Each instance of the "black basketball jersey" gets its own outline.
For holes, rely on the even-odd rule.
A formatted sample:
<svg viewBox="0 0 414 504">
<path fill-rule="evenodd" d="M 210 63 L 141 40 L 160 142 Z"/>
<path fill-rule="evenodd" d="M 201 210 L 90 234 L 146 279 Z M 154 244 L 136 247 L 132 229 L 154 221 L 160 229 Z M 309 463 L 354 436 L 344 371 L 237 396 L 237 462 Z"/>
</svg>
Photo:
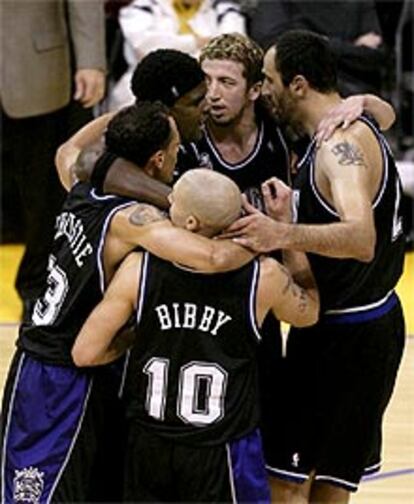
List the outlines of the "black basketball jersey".
<svg viewBox="0 0 414 504">
<path fill-rule="evenodd" d="M 257 426 L 259 414 L 258 409 L 256 350 L 260 336 L 255 317 L 256 290 L 260 265 L 255 261 L 236 271 L 222 274 L 208 275 L 186 270 L 146 253 L 144 254 L 137 314 L 137 337 L 129 359 L 125 390 L 128 415 L 140 424 L 162 436 L 172 438 L 184 443 L 208 445 L 218 444 L 245 435 Z"/>
<path fill-rule="evenodd" d="M 402 231 L 402 221 L 400 209 L 401 185 L 393 156 L 385 139 L 371 120 L 364 116 L 359 119 L 369 127 L 376 137 L 381 148 L 383 173 L 379 190 L 373 202 L 374 217 L 377 237 L 374 259 L 368 264 L 352 259 L 337 259 L 309 253 L 308 256 L 320 290 L 322 311 L 335 310 L 363 306 L 381 300 L 394 288 L 402 272 L 404 257 L 404 239 Z M 315 178 L 315 164 L 316 148 L 314 140 L 299 165 L 299 171 L 294 184 L 294 200 L 296 204 L 298 222 L 308 224 L 326 224 L 340 221 L 338 213 L 323 197 L 317 188 Z"/>
<path fill-rule="evenodd" d="M 258 109 L 257 113 L 258 127 L 258 136 L 254 147 L 249 155 L 242 161 L 235 164 L 228 163 L 223 159 L 207 129 L 204 131 L 202 139 L 198 142 L 186 146 L 182 146 L 177 165 L 178 174 L 198 166 L 215 170 L 231 178 L 254 206 L 263 211 L 264 207 L 261 191 L 261 184 L 268 179 L 275 176 L 287 183 L 289 179 L 289 152 L 280 130 L 272 119 L 268 117 Z"/>
<path fill-rule="evenodd" d="M 56 219 L 54 239 L 49 260 L 47 281 L 43 293 L 36 302 L 30 323 L 22 324 L 17 345 L 35 357 L 47 362 L 65 365 L 72 365 L 71 351 L 75 338 L 85 320 L 97 303 L 101 300 L 104 287 L 103 247 L 106 232 L 111 219 L 117 209 L 132 204 L 132 201 L 113 196 L 98 196 L 88 183 L 77 183 L 69 194 L 60 213 Z"/>
</svg>

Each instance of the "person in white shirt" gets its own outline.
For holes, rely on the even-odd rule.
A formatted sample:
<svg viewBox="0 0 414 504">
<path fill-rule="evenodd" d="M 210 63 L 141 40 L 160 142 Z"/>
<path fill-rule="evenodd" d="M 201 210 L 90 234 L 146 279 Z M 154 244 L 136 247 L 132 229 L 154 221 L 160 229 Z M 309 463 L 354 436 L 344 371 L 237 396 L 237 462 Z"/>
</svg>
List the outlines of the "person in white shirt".
<svg viewBox="0 0 414 504">
<path fill-rule="evenodd" d="M 119 11 L 119 21 L 124 39 L 124 56 L 128 64 L 128 69 L 111 91 L 109 101 L 109 110 L 115 110 L 134 102 L 134 97 L 130 89 L 131 76 L 136 65 L 143 57 L 151 51 L 163 48 L 176 49 L 197 57 L 202 47 L 212 38 L 218 35 L 231 32 L 246 33 L 246 21 L 239 4 L 234 0 L 222 0 L 218 2 L 211 0 L 134 0 Z"/>
</svg>

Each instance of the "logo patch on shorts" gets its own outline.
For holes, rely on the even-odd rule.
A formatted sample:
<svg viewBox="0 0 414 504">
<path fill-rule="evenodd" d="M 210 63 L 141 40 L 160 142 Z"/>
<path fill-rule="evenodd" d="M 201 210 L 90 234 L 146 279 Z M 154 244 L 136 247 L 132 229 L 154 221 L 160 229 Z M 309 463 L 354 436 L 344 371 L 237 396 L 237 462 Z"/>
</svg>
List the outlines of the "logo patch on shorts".
<svg viewBox="0 0 414 504">
<path fill-rule="evenodd" d="M 22 469 L 23 470 L 15 470 L 15 475 L 13 481 L 13 498 L 14 502 L 23 502 L 27 503 L 38 504 L 44 487 L 44 478 L 43 480 L 44 473 L 39 471 L 38 468 L 30 466 Z"/>
<path fill-rule="evenodd" d="M 292 459 L 291 464 L 292 466 L 297 468 L 299 465 L 300 460 L 300 456 L 298 452 L 297 452 L 292 455 Z"/>
</svg>

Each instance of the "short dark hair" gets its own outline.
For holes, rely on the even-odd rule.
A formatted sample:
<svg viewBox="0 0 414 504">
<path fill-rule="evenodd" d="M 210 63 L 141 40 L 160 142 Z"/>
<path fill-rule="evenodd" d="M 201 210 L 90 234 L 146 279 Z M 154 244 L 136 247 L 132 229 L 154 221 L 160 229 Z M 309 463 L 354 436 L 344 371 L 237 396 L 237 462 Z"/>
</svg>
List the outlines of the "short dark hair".
<svg viewBox="0 0 414 504">
<path fill-rule="evenodd" d="M 205 77 L 197 60 L 188 54 L 172 49 L 160 49 L 149 53 L 139 62 L 133 74 L 131 82 L 131 89 L 137 100 L 153 101 L 158 100 L 171 108 L 178 99 L 204 81 Z"/>
<path fill-rule="evenodd" d="M 107 148 L 111 153 L 135 163 L 142 168 L 154 153 L 168 145 L 171 137 L 171 126 L 169 118 L 169 112 L 165 105 L 159 102 L 139 102 L 133 105 L 123 108 L 112 118 L 108 125 L 105 135 L 105 143 Z"/>
<path fill-rule="evenodd" d="M 305 30 L 291 30 L 282 34 L 276 41 L 276 59 L 275 64 L 276 68 L 281 75 L 282 81 L 286 87 L 296 75 L 303 75 L 308 81 L 312 88 L 321 92 L 329 92 L 337 90 L 337 69 L 336 58 L 327 38 L 323 36 L 313 32 Z"/>
</svg>

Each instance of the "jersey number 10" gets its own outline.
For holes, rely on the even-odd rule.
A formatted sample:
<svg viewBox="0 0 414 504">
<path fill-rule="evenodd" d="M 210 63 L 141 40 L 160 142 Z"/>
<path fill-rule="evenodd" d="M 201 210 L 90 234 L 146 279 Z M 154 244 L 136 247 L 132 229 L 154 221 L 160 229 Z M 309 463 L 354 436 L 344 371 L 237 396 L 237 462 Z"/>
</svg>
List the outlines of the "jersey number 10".
<svg viewBox="0 0 414 504">
<path fill-rule="evenodd" d="M 208 425 L 221 419 L 224 414 L 224 401 L 227 384 L 227 372 L 216 364 L 194 361 L 180 367 L 178 380 L 177 415 L 186 423 L 201 426 Z M 151 358 L 143 368 L 143 372 L 148 375 L 148 381 L 146 397 L 146 409 L 149 415 L 159 420 L 164 421 L 168 386 L 170 359 L 160 358 Z"/>
</svg>

